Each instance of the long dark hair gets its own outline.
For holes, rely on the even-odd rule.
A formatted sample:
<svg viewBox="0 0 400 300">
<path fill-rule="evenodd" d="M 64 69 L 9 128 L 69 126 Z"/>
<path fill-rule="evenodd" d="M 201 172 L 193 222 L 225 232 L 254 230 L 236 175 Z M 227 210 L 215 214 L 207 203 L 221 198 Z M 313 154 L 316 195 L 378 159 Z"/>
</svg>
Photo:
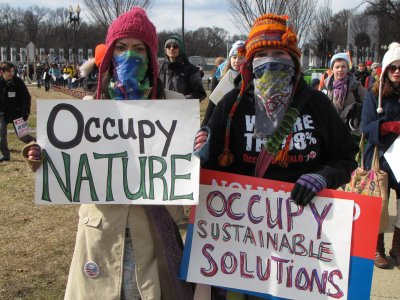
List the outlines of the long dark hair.
<svg viewBox="0 0 400 300">
<path fill-rule="evenodd" d="M 381 94 L 382 92 L 382 98 L 390 96 L 394 94 L 399 95 L 400 95 L 400 87 L 395 86 L 388 76 L 388 70 L 386 70 L 382 77 L 382 89 Z M 374 95 L 378 97 L 379 95 L 380 78 L 376 80 L 372 88 L 372 93 L 373 91 Z"/>
</svg>

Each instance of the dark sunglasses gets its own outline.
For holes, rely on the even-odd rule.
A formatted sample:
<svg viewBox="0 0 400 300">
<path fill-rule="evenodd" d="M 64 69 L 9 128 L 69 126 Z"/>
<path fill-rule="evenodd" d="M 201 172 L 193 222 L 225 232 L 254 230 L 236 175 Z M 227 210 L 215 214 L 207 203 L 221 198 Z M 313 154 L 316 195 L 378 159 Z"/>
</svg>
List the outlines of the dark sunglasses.
<svg viewBox="0 0 400 300">
<path fill-rule="evenodd" d="M 387 67 L 388 72 L 393 73 L 397 70 L 400 72 L 400 66 L 390 65 Z"/>
<path fill-rule="evenodd" d="M 170 49 L 170 48 L 177 49 L 179 48 L 179 46 L 174 44 L 168 44 L 170 45 L 166 45 L 165 48 Z"/>
</svg>

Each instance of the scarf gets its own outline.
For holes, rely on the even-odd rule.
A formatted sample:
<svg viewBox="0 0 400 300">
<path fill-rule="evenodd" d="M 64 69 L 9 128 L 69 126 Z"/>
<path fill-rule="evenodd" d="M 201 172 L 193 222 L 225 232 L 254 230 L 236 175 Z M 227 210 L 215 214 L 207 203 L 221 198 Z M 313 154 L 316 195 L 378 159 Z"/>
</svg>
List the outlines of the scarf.
<svg viewBox="0 0 400 300">
<path fill-rule="evenodd" d="M 287 111 L 291 101 L 293 88 L 293 82 L 295 70 L 293 61 L 280 58 L 266 57 L 253 61 L 253 72 L 255 76 L 254 82 L 255 108 L 256 113 L 255 120 L 255 136 L 258 138 L 265 138 L 272 135 L 281 123 Z"/>
<path fill-rule="evenodd" d="M 340 80 L 334 80 L 333 85 L 333 102 L 337 110 L 338 110 L 339 114 L 343 111 L 344 105 L 344 101 L 346 97 L 347 91 L 348 85 L 347 87 L 348 76 L 346 75 L 347 76 Z"/>
<path fill-rule="evenodd" d="M 126 51 L 119 55 L 114 55 L 112 62 L 114 68 L 113 77 L 108 88 L 111 99 L 122 100 L 137 100 L 146 98 L 150 88 L 150 84 L 149 79 L 145 76 L 148 69 L 148 59 L 134 51 Z"/>
</svg>

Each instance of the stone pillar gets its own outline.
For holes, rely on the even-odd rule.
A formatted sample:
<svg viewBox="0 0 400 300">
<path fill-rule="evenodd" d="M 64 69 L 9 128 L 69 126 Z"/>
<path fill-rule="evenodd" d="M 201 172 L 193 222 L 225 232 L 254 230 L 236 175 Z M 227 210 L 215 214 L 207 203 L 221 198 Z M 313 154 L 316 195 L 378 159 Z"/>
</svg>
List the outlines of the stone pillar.
<svg viewBox="0 0 400 300">
<path fill-rule="evenodd" d="M 4 62 L 8 61 L 7 54 L 7 48 L 5 47 L 0 47 L 1 55 L 1 60 Z"/>
<path fill-rule="evenodd" d="M 55 57 L 55 52 L 54 48 L 50 48 L 49 51 L 49 63 L 54 63 L 55 58 L 54 55 Z"/>
<path fill-rule="evenodd" d="M 17 61 L 17 55 L 16 48 L 10 48 L 11 58 L 11 62 L 15 64 Z"/>
<path fill-rule="evenodd" d="M 39 61 L 40 63 L 44 63 L 45 61 L 45 50 L 44 48 L 40 48 L 39 51 Z"/>
<path fill-rule="evenodd" d="M 69 62 L 73 62 L 74 60 L 73 53 L 73 49 L 69 48 L 68 51 L 68 56 L 69 54 L 68 58 Z"/>
<path fill-rule="evenodd" d="M 78 62 L 82 62 L 83 60 L 83 49 L 78 49 Z"/>
<path fill-rule="evenodd" d="M 26 48 L 20 48 L 20 62 L 25 63 L 27 60 Z"/>
<path fill-rule="evenodd" d="M 64 57 L 64 50 L 65 49 L 61 48 L 59 50 L 59 62 L 62 62 L 60 63 L 64 62 L 65 58 Z"/>
</svg>

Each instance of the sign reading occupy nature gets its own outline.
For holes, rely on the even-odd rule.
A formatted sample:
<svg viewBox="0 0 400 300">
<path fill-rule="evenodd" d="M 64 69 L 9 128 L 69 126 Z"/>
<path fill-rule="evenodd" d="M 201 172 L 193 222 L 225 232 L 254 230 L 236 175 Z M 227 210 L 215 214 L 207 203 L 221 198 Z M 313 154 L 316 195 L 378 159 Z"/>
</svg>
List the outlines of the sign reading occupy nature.
<svg viewBox="0 0 400 300">
<path fill-rule="evenodd" d="M 379 199 L 371 197 L 360 206 L 350 199 L 354 196 L 358 199 L 358 195 L 354 194 L 325 190 L 306 207 L 299 206 L 291 200 L 290 195 L 292 184 L 225 173 L 202 170 L 201 183 L 200 191 L 199 204 L 191 213 L 181 269 L 181 278 L 194 282 L 227 288 L 262 297 L 277 297 L 281 299 L 351 299 L 350 295 L 357 295 L 358 299 L 369 299 L 370 284 L 372 277 L 374 245 L 373 239 L 360 238 L 361 230 L 352 236 L 353 228 L 359 220 L 361 224 L 371 222 L 369 229 L 377 234 L 379 223 Z M 361 261 L 351 256 L 356 254 L 365 256 Z M 363 277 L 359 283 L 358 277 Z"/>
<path fill-rule="evenodd" d="M 193 138 L 199 127 L 199 107 L 198 100 L 132 101 L 95 100 L 91 101 L 73 101 L 39 100 L 37 110 L 37 126 L 38 142 L 43 150 L 43 163 L 36 176 L 36 188 L 35 203 L 40 204 L 80 204 L 85 203 L 102 204 L 198 204 L 199 160 L 192 155 Z"/>
</svg>

